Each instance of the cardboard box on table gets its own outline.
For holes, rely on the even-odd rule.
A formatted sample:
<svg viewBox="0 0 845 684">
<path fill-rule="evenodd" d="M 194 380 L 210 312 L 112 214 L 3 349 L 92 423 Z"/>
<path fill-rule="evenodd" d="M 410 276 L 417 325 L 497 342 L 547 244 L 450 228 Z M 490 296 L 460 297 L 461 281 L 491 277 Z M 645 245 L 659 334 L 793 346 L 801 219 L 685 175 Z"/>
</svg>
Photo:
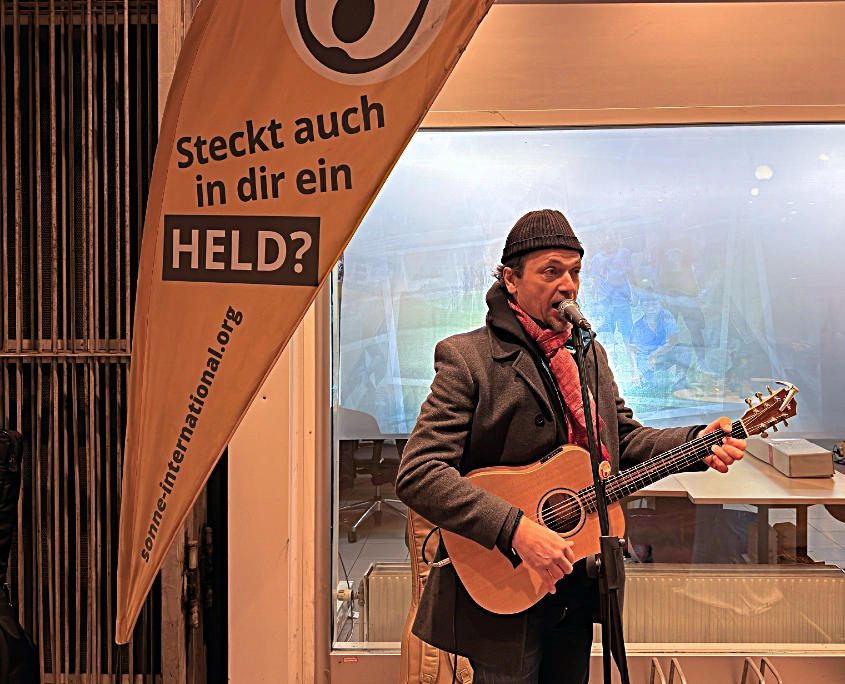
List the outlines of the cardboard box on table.
<svg viewBox="0 0 845 684">
<path fill-rule="evenodd" d="M 772 438 L 750 437 L 747 441 L 747 453 L 771 465 L 788 477 L 801 478 L 832 477 L 834 472 L 832 453 L 804 439 L 796 438 Z"/>
</svg>

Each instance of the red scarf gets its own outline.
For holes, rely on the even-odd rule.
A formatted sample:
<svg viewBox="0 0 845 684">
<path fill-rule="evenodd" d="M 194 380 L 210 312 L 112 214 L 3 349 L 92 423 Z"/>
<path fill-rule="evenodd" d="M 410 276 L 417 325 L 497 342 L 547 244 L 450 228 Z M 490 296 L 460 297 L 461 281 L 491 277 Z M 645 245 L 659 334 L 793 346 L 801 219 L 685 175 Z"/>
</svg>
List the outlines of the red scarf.
<svg viewBox="0 0 845 684">
<path fill-rule="evenodd" d="M 571 330 L 564 332 L 542 329 L 510 296 L 507 301 L 526 333 L 536 342 L 546 357 L 565 403 L 564 409 L 569 443 L 588 449 L 587 433 L 577 364 L 565 346 L 571 334 Z M 602 458 L 605 462 L 610 460 L 606 447 L 600 441 Z M 598 415 L 591 392 L 589 397 L 592 416 Z M 599 432 L 604 430 L 604 422 L 599 415 Z"/>
</svg>

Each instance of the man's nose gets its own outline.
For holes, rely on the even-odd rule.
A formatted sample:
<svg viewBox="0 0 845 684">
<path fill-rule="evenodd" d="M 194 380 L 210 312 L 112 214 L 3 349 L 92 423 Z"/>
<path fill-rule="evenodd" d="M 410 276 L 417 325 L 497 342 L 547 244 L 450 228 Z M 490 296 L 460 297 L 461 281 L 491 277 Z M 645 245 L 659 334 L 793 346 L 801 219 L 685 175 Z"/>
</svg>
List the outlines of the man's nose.
<svg viewBox="0 0 845 684">
<path fill-rule="evenodd" d="M 574 297 L 576 290 L 575 282 L 569 274 L 565 274 L 561 279 L 558 285 L 558 291 L 570 298 Z"/>
</svg>

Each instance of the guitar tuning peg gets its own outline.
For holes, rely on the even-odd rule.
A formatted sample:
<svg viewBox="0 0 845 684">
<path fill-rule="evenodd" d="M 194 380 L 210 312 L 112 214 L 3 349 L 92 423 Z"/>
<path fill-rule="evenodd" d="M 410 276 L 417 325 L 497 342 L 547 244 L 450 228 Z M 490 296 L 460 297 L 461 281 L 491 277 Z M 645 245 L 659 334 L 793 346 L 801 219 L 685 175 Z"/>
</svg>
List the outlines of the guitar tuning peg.
<svg viewBox="0 0 845 684">
<path fill-rule="evenodd" d="M 774 425 L 773 424 L 772 429 L 775 433 L 779 431 L 778 430 L 776 426 Z"/>
<path fill-rule="evenodd" d="M 766 388 L 770 396 L 771 394 L 772 396 L 772 390 L 770 386 L 768 385 L 766 385 Z"/>
<path fill-rule="evenodd" d="M 747 398 L 743 401 L 750 407 L 752 407 L 752 400 L 749 398 Z"/>
<path fill-rule="evenodd" d="M 761 432 L 760 434 L 762 438 L 766 438 L 768 437 L 768 433 L 764 431 L 765 432 Z"/>
<path fill-rule="evenodd" d="M 760 392 L 756 392 L 755 395 L 757 397 L 758 401 L 762 402 L 762 393 Z"/>
<path fill-rule="evenodd" d="M 784 418 L 783 423 L 785 427 L 788 427 L 789 426 L 788 422 Z"/>
</svg>

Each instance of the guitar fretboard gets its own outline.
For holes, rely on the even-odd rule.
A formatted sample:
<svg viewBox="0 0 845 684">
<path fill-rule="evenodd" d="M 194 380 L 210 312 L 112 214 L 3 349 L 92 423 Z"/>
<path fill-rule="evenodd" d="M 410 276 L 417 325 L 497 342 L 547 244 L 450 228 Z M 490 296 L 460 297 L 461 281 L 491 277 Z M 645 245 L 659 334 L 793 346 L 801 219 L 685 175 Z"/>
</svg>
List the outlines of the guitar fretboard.
<svg viewBox="0 0 845 684">
<path fill-rule="evenodd" d="M 719 430 L 698 438 L 608 478 L 605 489 L 608 503 L 612 503 L 668 476 L 683 471 L 711 454 L 711 447 L 720 443 L 726 434 Z M 591 486 L 577 493 L 587 512 L 594 512 L 596 508 L 595 488 Z M 748 434 L 741 420 L 733 423 L 730 436 L 739 439 L 745 439 Z"/>
</svg>

